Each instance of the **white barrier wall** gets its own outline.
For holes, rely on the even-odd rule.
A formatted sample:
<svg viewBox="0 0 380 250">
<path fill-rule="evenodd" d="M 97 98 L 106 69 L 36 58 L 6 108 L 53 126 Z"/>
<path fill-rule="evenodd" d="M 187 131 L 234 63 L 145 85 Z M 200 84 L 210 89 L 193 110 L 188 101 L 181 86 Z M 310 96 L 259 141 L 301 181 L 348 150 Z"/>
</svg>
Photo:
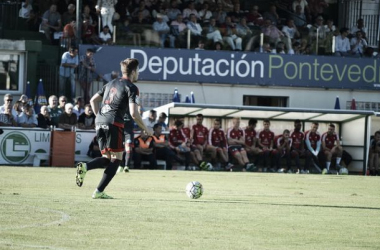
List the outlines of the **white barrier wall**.
<svg viewBox="0 0 380 250">
<path fill-rule="evenodd" d="M 37 128 L 33 128 L 3 127 L 4 132 L 0 137 L 0 165 L 33 165 L 33 160 L 35 155 L 50 155 L 50 149 L 51 131 L 46 129 Z M 84 157 L 87 153 L 90 144 L 95 135 L 95 130 L 77 130 L 76 134 L 75 155 L 76 160 Z"/>
</svg>

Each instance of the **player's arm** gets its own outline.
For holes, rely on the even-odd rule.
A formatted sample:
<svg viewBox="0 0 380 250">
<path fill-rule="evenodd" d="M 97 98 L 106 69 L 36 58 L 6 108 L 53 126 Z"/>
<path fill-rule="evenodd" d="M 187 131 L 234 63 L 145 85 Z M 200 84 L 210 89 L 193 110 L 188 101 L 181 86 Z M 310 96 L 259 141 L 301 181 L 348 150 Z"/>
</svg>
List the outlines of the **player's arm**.
<svg viewBox="0 0 380 250">
<path fill-rule="evenodd" d="M 317 156 L 320 151 L 321 147 L 321 139 L 319 139 L 316 144 L 317 146 L 316 145 L 315 155 Z"/>
<path fill-rule="evenodd" d="M 309 138 L 309 133 L 305 138 L 305 143 L 308 150 L 313 153 L 314 151 L 314 150 L 311 146 L 311 144 Z"/>
<path fill-rule="evenodd" d="M 270 151 L 271 150 L 273 149 L 274 141 L 274 139 L 271 139 L 269 147 Z"/>
<path fill-rule="evenodd" d="M 323 151 L 329 150 L 331 150 L 326 147 L 325 139 L 325 136 L 322 136 L 322 141 L 321 139 L 322 142 L 321 143 Z"/>
<path fill-rule="evenodd" d="M 129 105 L 130 113 L 132 117 L 138 126 L 149 136 L 151 136 L 151 131 L 149 131 L 149 130 L 144 123 L 139 113 L 137 107 L 139 106 L 135 103 L 131 103 L 130 101 Z"/>
<path fill-rule="evenodd" d="M 103 99 L 102 96 L 97 93 L 90 99 L 90 104 L 92 108 L 94 114 L 97 115 L 99 111 L 99 104 L 102 100 Z"/>
</svg>

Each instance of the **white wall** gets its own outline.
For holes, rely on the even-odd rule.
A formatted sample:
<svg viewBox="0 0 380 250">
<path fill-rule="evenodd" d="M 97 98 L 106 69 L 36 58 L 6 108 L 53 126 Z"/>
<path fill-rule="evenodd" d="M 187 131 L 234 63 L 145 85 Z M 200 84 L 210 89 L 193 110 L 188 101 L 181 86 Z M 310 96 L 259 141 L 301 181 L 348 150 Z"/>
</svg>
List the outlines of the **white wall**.
<svg viewBox="0 0 380 250">
<path fill-rule="evenodd" d="M 327 90 L 323 89 L 301 88 L 290 87 L 286 88 L 272 87 L 240 86 L 213 84 L 184 83 L 184 82 L 177 83 L 159 82 L 155 83 L 149 82 L 137 82 L 140 92 L 153 93 L 174 93 L 174 88 L 178 88 L 179 93 L 181 94 L 182 102 L 184 102 L 186 95 L 190 95 L 191 90 L 194 92 L 196 103 L 230 105 L 243 105 L 243 95 L 271 96 L 280 96 L 289 97 L 289 107 L 302 108 L 310 108 L 333 109 L 335 105 L 336 96 L 339 96 L 340 104 L 341 109 L 345 109 L 347 101 L 351 101 L 354 97 L 356 102 L 365 101 L 379 102 L 380 98 L 380 92 L 376 91 L 341 90 L 331 89 Z"/>
</svg>

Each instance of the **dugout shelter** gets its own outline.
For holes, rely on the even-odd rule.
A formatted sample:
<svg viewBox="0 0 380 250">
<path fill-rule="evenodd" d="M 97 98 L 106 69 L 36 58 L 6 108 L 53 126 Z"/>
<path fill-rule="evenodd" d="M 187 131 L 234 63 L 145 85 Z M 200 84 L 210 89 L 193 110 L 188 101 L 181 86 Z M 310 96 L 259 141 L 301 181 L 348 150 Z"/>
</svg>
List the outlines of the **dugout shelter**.
<svg viewBox="0 0 380 250">
<path fill-rule="evenodd" d="M 222 121 L 222 127 L 225 131 L 232 126 L 232 119 L 235 117 L 241 117 L 241 128 L 247 127 L 249 118 L 254 118 L 258 120 L 256 131 L 261 130 L 263 119 L 268 119 L 272 122 L 270 129 L 277 135 L 282 134 L 284 129 L 292 130 L 294 127 L 294 121 L 298 119 L 302 122 L 304 132 L 310 129 L 312 122 L 319 122 L 319 127 L 318 131 L 321 135 L 327 131 L 328 124 L 333 123 L 335 126 L 343 147 L 353 158 L 351 163 L 348 167 L 350 172 L 354 173 L 365 174 L 367 171 L 369 145 L 374 126 L 371 125 L 372 121 L 376 124 L 379 124 L 380 118 L 380 113 L 376 113 L 372 111 L 344 110 L 326 109 L 310 109 L 270 107 L 254 106 L 231 106 L 207 104 L 187 103 L 172 103 L 156 108 L 157 113 L 164 112 L 168 115 L 167 123 L 172 127 L 175 117 L 184 117 L 185 121 L 185 126 L 190 127 L 196 122 L 195 117 L 197 114 L 201 114 L 205 117 L 203 125 L 210 128 L 214 119 L 219 117 Z"/>
</svg>

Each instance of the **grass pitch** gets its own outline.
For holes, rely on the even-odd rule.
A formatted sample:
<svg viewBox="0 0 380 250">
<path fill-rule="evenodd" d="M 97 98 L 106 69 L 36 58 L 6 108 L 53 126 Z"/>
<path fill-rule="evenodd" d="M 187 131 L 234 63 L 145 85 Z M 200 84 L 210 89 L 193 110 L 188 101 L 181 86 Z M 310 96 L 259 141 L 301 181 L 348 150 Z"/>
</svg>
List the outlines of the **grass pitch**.
<svg viewBox="0 0 380 250">
<path fill-rule="evenodd" d="M 314 175 L 274 174 L 231 172 L 153 171 L 145 171 L 133 170 L 129 173 L 117 175 L 106 190 L 109 195 L 114 196 L 115 200 L 92 200 L 91 195 L 101 178 L 102 170 L 95 170 L 88 172 L 82 187 L 77 187 L 75 183 L 75 169 L 61 168 L 0 167 L 0 249 L 184 249 L 380 249 L 380 177 Z M 204 185 L 204 194 L 199 200 L 190 200 L 185 193 L 186 183 L 197 180 Z"/>
</svg>

